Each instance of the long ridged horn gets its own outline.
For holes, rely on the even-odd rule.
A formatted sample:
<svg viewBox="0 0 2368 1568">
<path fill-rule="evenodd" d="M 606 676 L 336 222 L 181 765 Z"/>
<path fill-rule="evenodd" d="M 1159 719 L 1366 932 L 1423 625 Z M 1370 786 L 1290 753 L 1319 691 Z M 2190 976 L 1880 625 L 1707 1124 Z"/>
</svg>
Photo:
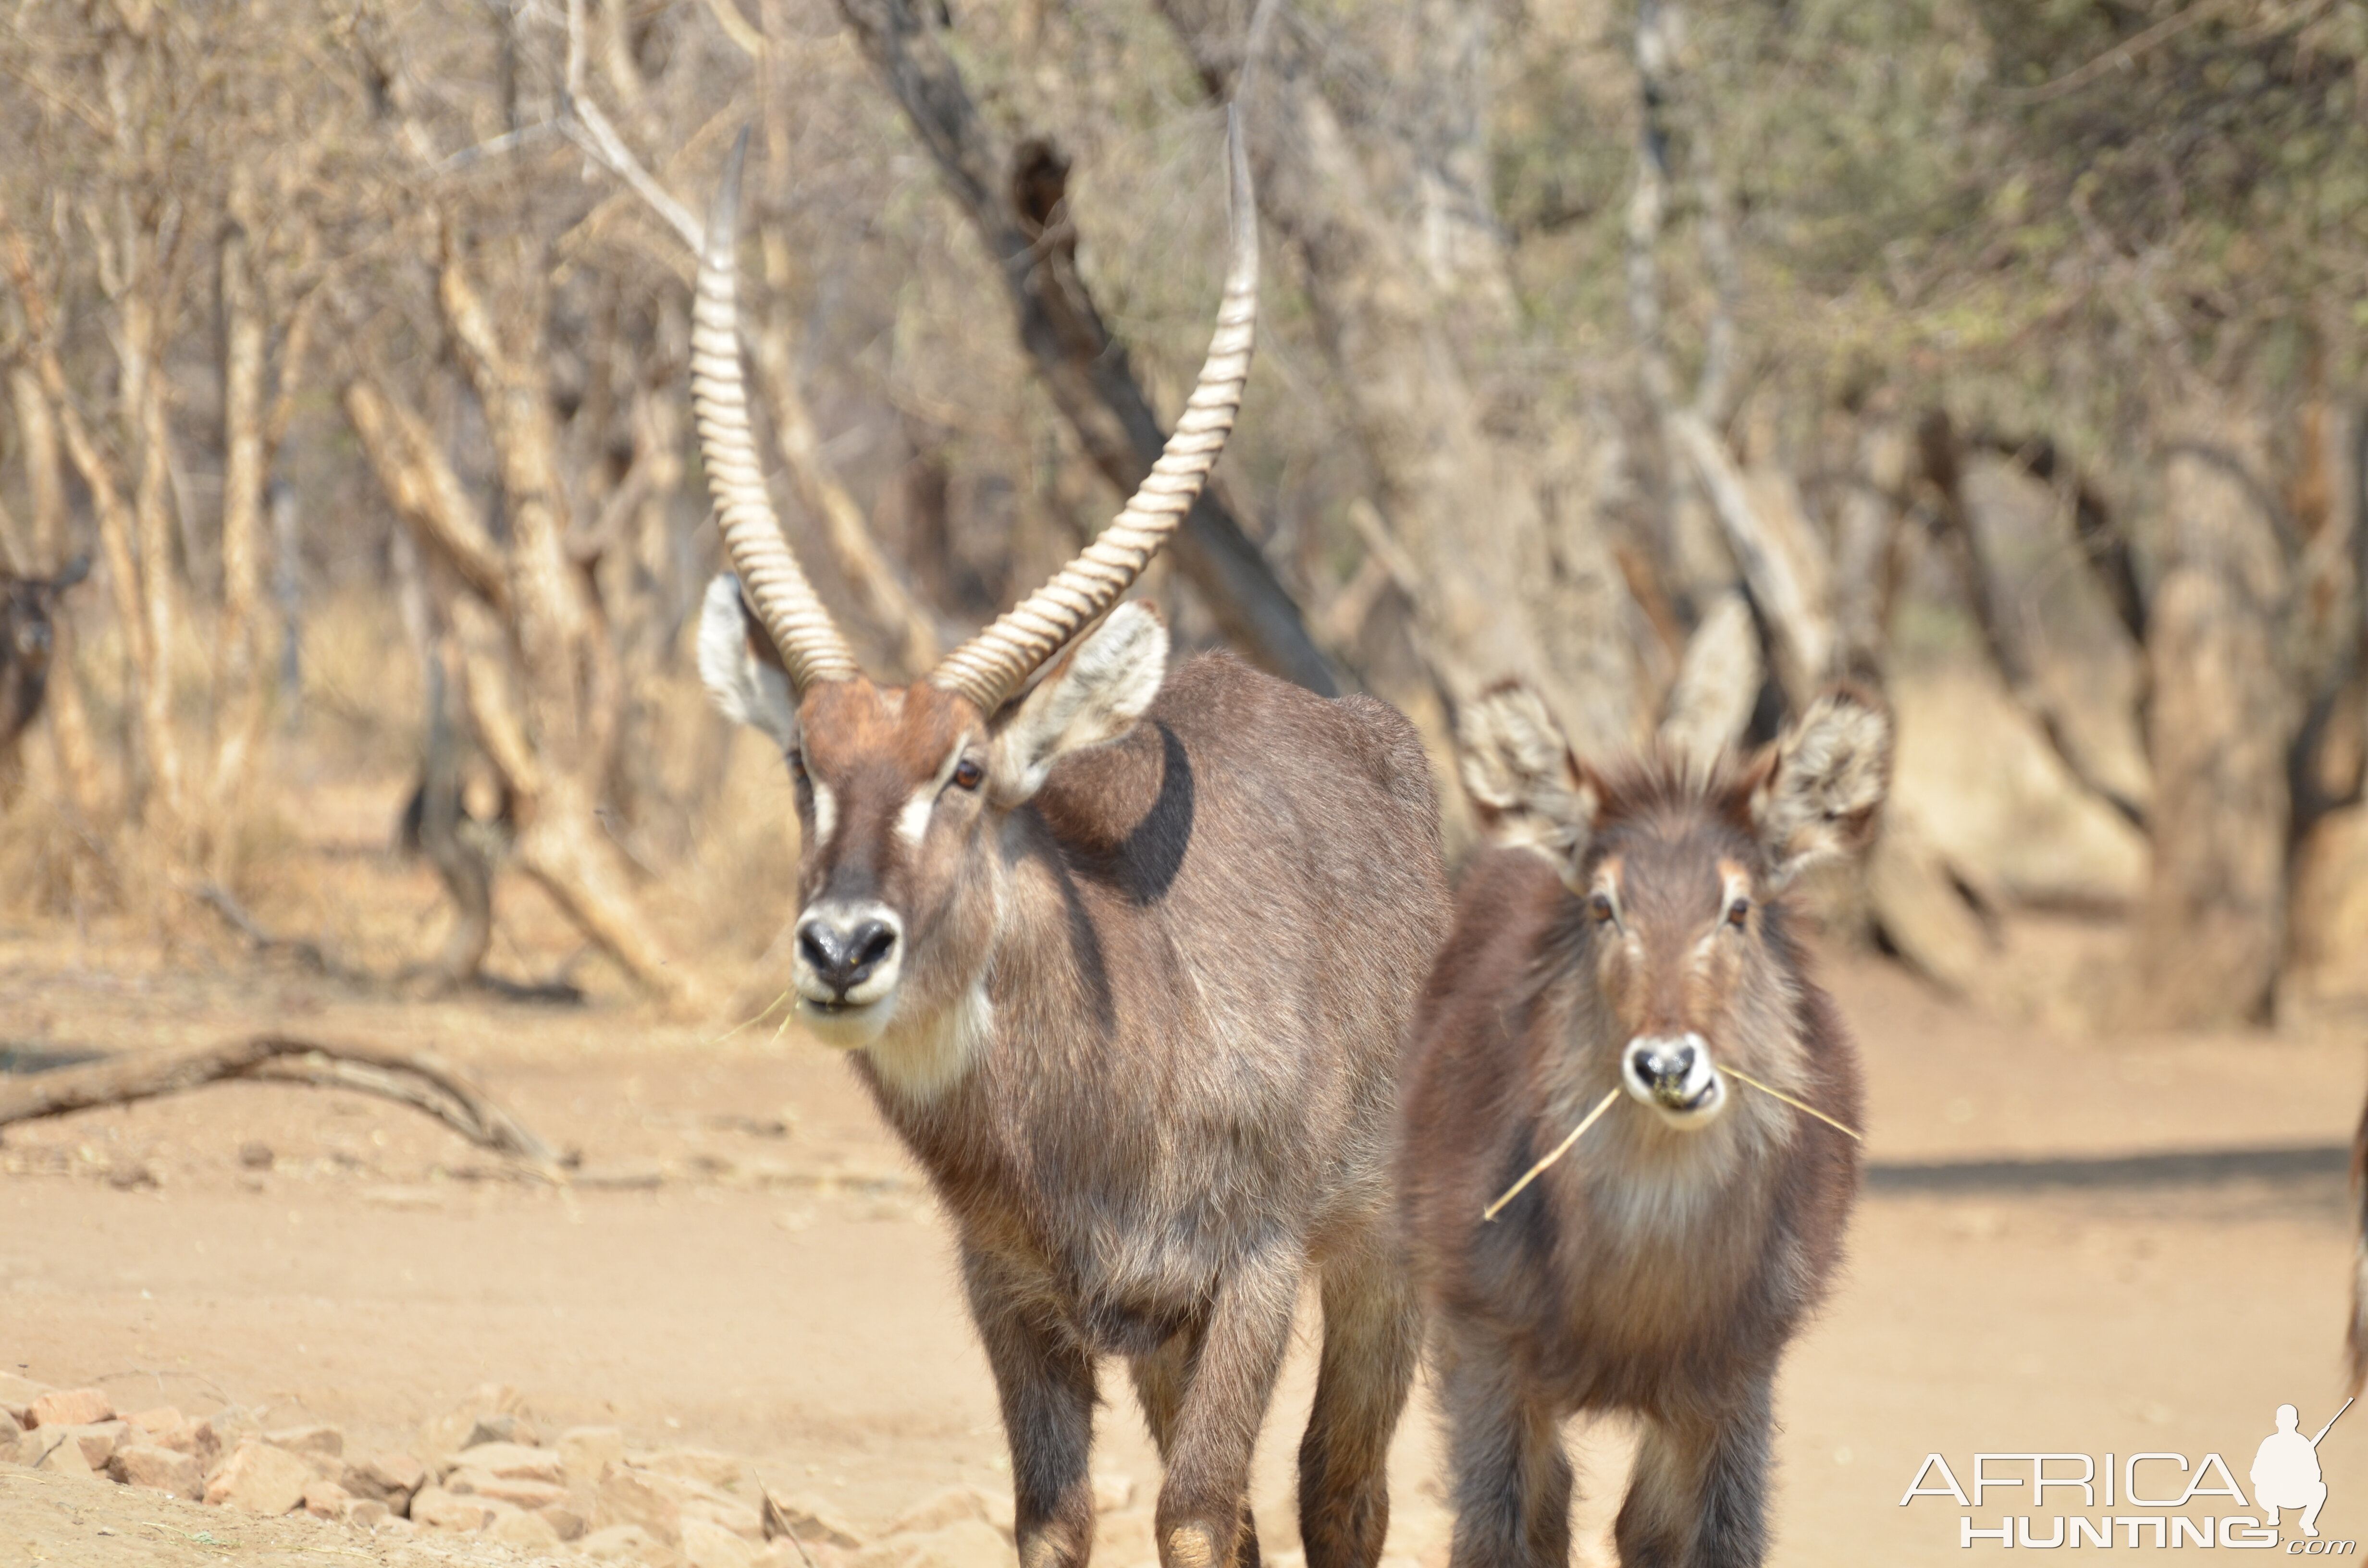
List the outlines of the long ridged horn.
<svg viewBox="0 0 2368 1568">
<path fill-rule="evenodd" d="M 692 401 L 704 465 L 725 550 L 745 597 L 780 654 L 793 692 L 801 695 L 815 681 L 851 679 L 860 673 L 858 664 L 797 563 L 768 498 L 752 434 L 736 326 L 736 246 L 739 191 L 749 132 L 744 129 L 734 145 L 708 215 L 695 291 L 690 368 Z"/>
<path fill-rule="evenodd" d="M 964 695 L 990 714 L 1019 689 L 1032 672 L 1119 599 L 1182 521 L 1219 458 L 1240 403 L 1253 349 L 1259 256 L 1254 191 L 1236 111 L 1228 108 L 1231 253 L 1215 332 L 1196 387 L 1153 470 L 1121 513 L 1083 552 L 1036 593 L 945 658 L 928 678 L 932 685 Z"/>
</svg>

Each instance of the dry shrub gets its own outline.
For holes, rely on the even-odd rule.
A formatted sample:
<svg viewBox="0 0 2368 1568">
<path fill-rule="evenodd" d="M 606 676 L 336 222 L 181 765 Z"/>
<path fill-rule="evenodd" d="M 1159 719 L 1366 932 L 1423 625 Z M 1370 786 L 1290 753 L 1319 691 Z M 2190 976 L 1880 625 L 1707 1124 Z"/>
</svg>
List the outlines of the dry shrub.
<svg viewBox="0 0 2368 1568">
<path fill-rule="evenodd" d="M 301 650 L 302 712 L 299 721 L 303 750 L 317 766 L 357 773 L 408 772 L 417 766 L 426 721 L 425 679 L 393 595 L 348 585 L 309 607 Z"/>
<path fill-rule="evenodd" d="M 28 772 L 26 786 L 10 809 L 0 814 L 0 914 L 39 919 L 82 919 L 93 913 L 116 911 L 123 901 L 119 871 L 100 838 L 76 821 L 57 798 L 45 754 Z"/>
<path fill-rule="evenodd" d="M 763 737 L 737 729 L 730 735 L 699 833 L 675 882 L 688 913 L 689 949 L 700 955 L 709 972 L 743 988 L 760 988 L 772 976 L 764 960 L 795 913 L 798 858 L 798 829 L 792 788 L 780 756 Z"/>
</svg>

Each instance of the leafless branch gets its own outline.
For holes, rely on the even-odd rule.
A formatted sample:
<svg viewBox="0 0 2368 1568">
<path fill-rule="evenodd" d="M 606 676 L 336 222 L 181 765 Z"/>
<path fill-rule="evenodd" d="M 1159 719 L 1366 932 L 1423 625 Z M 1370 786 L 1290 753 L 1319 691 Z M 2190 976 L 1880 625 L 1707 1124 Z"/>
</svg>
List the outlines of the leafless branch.
<svg viewBox="0 0 2368 1568">
<path fill-rule="evenodd" d="M 643 168 L 597 103 L 586 93 L 583 0 L 568 0 L 566 64 L 559 129 L 573 142 L 632 188 L 697 254 L 703 243 L 704 228 L 700 220 Z"/>
<path fill-rule="evenodd" d="M 1076 268 L 1072 244 L 1039 244 L 1054 223 L 1053 209 L 1065 202 L 1065 165 L 1044 142 L 1031 142 L 1007 154 L 988 131 L 936 28 L 906 0 L 841 0 L 839 7 L 1002 274 L 1015 307 L 1021 343 L 1096 467 L 1122 493 L 1132 493 L 1158 457 L 1166 437 L 1120 345 L 1113 340 Z M 1299 608 L 1237 519 L 1210 488 L 1201 493 L 1168 549 L 1228 637 L 1263 666 L 1322 693 L 1338 690 L 1338 676 L 1309 633 Z"/>
<path fill-rule="evenodd" d="M 142 1052 L 74 1068 L 0 1080 L 0 1126 L 142 1101 L 223 1081 L 282 1081 L 357 1091 L 406 1105 L 436 1119 L 476 1146 L 550 1170 L 560 1163 L 552 1148 L 461 1071 L 431 1054 L 266 1034 L 183 1051 Z"/>
</svg>

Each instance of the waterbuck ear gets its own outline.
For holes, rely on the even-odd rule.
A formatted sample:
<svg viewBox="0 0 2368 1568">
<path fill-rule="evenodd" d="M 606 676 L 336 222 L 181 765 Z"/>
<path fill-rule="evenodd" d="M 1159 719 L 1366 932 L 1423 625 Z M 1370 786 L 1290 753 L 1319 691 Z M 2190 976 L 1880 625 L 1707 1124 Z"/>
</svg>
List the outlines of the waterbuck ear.
<svg viewBox="0 0 2368 1568">
<path fill-rule="evenodd" d="M 1799 722 L 1759 756 L 1746 774 L 1751 825 L 1772 862 L 1779 886 L 1815 862 L 1863 850 L 1873 835 L 1876 813 L 1887 791 L 1892 764 L 1893 727 L 1888 712 L 1873 699 L 1854 687 L 1840 687 L 1818 697 Z"/>
<path fill-rule="evenodd" d="M 1541 699 L 1526 687 L 1509 681 L 1494 687 L 1461 710 L 1456 720 L 1461 775 L 1488 838 L 1500 846 L 1531 849 L 1552 862 L 1565 882 L 1573 885 L 1589 842 L 1601 798 L 1597 783 L 1574 756 L 1562 732 Z"/>
<path fill-rule="evenodd" d="M 786 755 L 799 744 L 796 707 L 785 672 L 763 629 L 746 610 L 735 574 L 726 573 L 714 577 L 705 594 L 698 637 L 698 663 L 700 676 L 717 707 L 729 718 L 768 734 Z"/>
<path fill-rule="evenodd" d="M 1032 797 L 1060 756 L 1118 738 L 1131 730 L 1156 696 L 1165 679 L 1169 644 L 1164 623 L 1149 604 L 1132 600 L 1111 612 L 1102 625 L 1067 652 L 1027 697 L 997 721 L 992 739 L 989 796 L 998 806 L 1012 808 Z"/>
</svg>

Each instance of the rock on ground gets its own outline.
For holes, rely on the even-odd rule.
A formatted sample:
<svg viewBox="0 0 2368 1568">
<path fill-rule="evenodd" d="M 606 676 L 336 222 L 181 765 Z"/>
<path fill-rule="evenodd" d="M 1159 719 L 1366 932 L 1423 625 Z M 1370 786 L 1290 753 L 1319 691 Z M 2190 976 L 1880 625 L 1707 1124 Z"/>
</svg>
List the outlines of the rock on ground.
<svg viewBox="0 0 2368 1568">
<path fill-rule="evenodd" d="M 727 1490 L 738 1489 L 747 1477 L 745 1464 L 737 1458 L 718 1452 L 691 1449 L 676 1449 L 629 1456 L 628 1460 L 634 1468 L 686 1478 Z"/>
<path fill-rule="evenodd" d="M 341 1429 L 333 1426 L 314 1425 L 264 1433 L 263 1440 L 270 1445 L 302 1456 L 341 1460 L 344 1450 L 344 1437 Z"/>
<path fill-rule="evenodd" d="M 766 1505 L 776 1517 L 779 1529 L 787 1531 L 810 1547 L 817 1543 L 851 1550 L 860 1550 L 868 1541 L 828 1505 L 812 1494 L 802 1494 L 784 1500 L 768 1496 Z"/>
<path fill-rule="evenodd" d="M 354 1495 L 381 1501 L 400 1514 L 410 1496 L 427 1483 L 426 1467 L 410 1454 L 398 1452 L 376 1454 L 361 1460 L 346 1462 L 338 1482 Z"/>
<path fill-rule="evenodd" d="M 42 1472 L 85 1478 L 93 1473 L 72 1427 L 30 1431 L 17 1440 L 14 1454 L 14 1461 Z"/>
<path fill-rule="evenodd" d="M 136 1441 L 155 1442 L 180 1430 L 188 1422 L 176 1407 L 165 1406 L 143 1411 L 125 1417 L 127 1424 L 137 1435 Z"/>
<path fill-rule="evenodd" d="M 427 1528 L 467 1532 L 483 1530 L 502 1516 L 518 1510 L 512 1505 L 490 1498 L 457 1494 L 435 1485 L 423 1488 L 412 1500 L 408 1517 Z"/>
<path fill-rule="evenodd" d="M 621 1429 L 612 1426 L 578 1426 L 561 1434 L 555 1448 L 564 1467 L 564 1480 L 571 1486 L 597 1487 L 605 1465 L 624 1460 L 627 1445 Z"/>
<path fill-rule="evenodd" d="M 569 1496 L 565 1486 L 525 1477 L 506 1477 L 465 1464 L 457 1467 L 446 1476 L 442 1488 L 457 1495 L 481 1497 L 505 1502 L 527 1510 L 562 1504 Z"/>
<path fill-rule="evenodd" d="M 87 1388 L 73 1390 L 53 1390 L 37 1396 L 27 1407 L 26 1426 L 32 1427 L 57 1426 L 85 1426 L 108 1421 L 116 1415 L 110 1395 L 101 1389 Z"/>
<path fill-rule="evenodd" d="M 524 1415 L 524 1395 L 513 1385 L 484 1383 L 445 1414 L 429 1419 L 421 1426 L 414 1450 L 430 1468 L 441 1471 L 463 1450 L 484 1442 L 511 1442 L 533 1447 L 539 1439 L 530 1422 Z"/>
<path fill-rule="evenodd" d="M 754 1568 L 760 1548 L 714 1523 L 696 1518 L 685 1520 L 682 1530 L 681 1551 L 689 1568 Z"/>
<path fill-rule="evenodd" d="M 151 1444 L 135 1442 L 118 1448 L 108 1461 L 108 1473 L 120 1483 L 150 1488 L 194 1500 L 202 1498 L 206 1478 L 194 1456 Z"/>
<path fill-rule="evenodd" d="M 998 1530 L 980 1520 L 970 1518 L 932 1532 L 890 1537 L 862 1551 L 854 1559 L 853 1568 L 1008 1568 L 1012 1548 Z"/>
<path fill-rule="evenodd" d="M 554 1550 L 562 1544 L 562 1538 L 554 1526 L 540 1513 L 522 1510 L 497 1517 L 489 1528 L 488 1534 L 494 1539 L 528 1551 L 545 1551 Z"/>
<path fill-rule="evenodd" d="M 242 1406 L 230 1405 L 199 1421 L 190 1435 L 191 1450 L 210 1472 L 245 1438 L 260 1435 L 260 1422 Z"/>
<path fill-rule="evenodd" d="M 966 1520 L 987 1523 L 1009 1539 L 1013 1533 L 1013 1508 L 1009 1495 L 975 1485 L 960 1485 L 942 1491 L 897 1517 L 882 1533 L 888 1537 L 932 1532 Z M 800 1540 L 811 1539 L 800 1531 Z"/>
<path fill-rule="evenodd" d="M 317 1479 L 312 1468 L 301 1456 L 251 1438 L 241 1443 L 210 1477 L 203 1496 L 208 1505 L 233 1506 L 252 1513 L 275 1516 L 289 1513 L 302 1505 L 306 1489 Z"/>
<path fill-rule="evenodd" d="M 505 1479 L 534 1481 L 564 1487 L 568 1480 L 564 1457 L 557 1451 L 510 1442 L 494 1442 L 476 1445 L 461 1451 L 456 1457 L 456 1468 L 467 1468 Z"/>
<path fill-rule="evenodd" d="M 658 1484 L 658 1477 L 613 1461 L 604 1469 L 596 1495 L 593 1539 L 605 1538 L 614 1528 L 634 1526 L 655 1540 L 671 1547 L 681 1540 L 681 1509 L 675 1496 Z"/>
<path fill-rule="evenodd" d="M 639 1524 L 624 1523 L 596 1529 L 577 1542 L 577 1551 L 595 1562 L 659 1564 L 679 1561 L 670 1545 Z"/>
</svg>

